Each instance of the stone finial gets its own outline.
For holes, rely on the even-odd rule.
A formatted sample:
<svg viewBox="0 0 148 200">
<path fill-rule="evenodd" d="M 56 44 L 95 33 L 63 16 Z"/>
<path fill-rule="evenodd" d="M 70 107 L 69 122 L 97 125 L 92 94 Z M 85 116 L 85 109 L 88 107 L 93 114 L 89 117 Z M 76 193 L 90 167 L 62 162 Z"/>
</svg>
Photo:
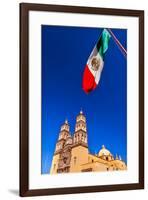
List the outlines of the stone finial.
<svg viewBox="0 0 148 200">
<path fill-rule="evenodd" d="M 122 160 L 121 156 L 119 154 L 119 160 Z"/>
<path fill-rule="evenodd" d="M 82 108 L 81 107 L 80 114 L 83 114 Z"/>
<path fill-rule="evenodd" d="M 118 160 L 119 159 L 117 153 L 116 156 L 116 160 Z"/>
</svg>

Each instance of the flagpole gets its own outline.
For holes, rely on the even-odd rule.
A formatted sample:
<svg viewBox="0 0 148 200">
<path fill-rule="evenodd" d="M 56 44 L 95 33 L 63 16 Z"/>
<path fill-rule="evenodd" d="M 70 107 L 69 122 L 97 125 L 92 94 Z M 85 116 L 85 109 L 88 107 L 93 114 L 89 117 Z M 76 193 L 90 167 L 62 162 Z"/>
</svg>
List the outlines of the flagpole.
<svg viewBox="0 0 148 200">
<path fill-rule="evenodd" d="M 113 38 L 115 42 L 125 57 L 127 57 L 127 52 L 123 46 L 114 34 L 111 30 L 112 29 L 108 28 L 107 29 Z"/>
</svg>

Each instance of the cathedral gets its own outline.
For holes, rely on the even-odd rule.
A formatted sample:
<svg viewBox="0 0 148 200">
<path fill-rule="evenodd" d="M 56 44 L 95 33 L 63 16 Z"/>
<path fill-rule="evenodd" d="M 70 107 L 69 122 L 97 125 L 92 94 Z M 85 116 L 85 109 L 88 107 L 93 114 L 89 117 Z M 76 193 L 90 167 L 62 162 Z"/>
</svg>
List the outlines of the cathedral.
<svg viewBox="0 0 148 200">
<path fill-rule="evenodd" d="M 63 173 L 73 172 L 77 172 L 108 171 L 121 170 L 125 170 L 128 168 L 127 167 L 125 163 L 121 158 L 122 157 L 116 155 L 116 157 L 114 157 L 110 151 L 106 149 L 104 145 L 102 145 L 102 149 L 97 153 L 99 154 L 92 154 L 90 153 L 88 148 L 87 133 L 86 118 L 81 110 L 80 112 L 76 119 L 75 131 L 73 137 L 70 133 L 70 127 L 67 120 L 65 120 L 65 122 L 61 127 L 57 143 L 56 144 L 55 150 L 52 161 L 50 172 L 50 174 Z"/>
</svg>

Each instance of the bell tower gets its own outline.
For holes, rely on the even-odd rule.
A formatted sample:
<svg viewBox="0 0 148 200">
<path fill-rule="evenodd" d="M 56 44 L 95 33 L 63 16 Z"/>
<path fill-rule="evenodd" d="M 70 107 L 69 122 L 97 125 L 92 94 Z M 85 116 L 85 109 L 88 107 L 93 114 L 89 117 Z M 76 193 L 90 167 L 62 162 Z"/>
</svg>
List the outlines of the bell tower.
<svg viewBox="0 0 148 200">
<path fill-rule="evenodd" d="M 56 144 L 55 150 L 52 162 L 52 164 L 51 168 L 50 173 L 54 174 L 58 172 L 57 171 L 59 166 L 60 157 L 62 152 L 63 152 L 64 146 L 66 139 L 70 137 L 70 127 L 67 120 L 65 120 L 64 124 L 61 126 L 59 135 L 58 140 Z"/>
<path fill-rule="evenodd" d="M 59 152 L 61 152 L 62 148 L 63 150 L 64 144 L 66 140 L 70 135 L 70 127 L 67 120 L 66 119 L 63 125 L 62 124 L 60 131 L 58 140 L 56 146 L 55 150 L 55 154 Z"/>
<path fill-rule="evenodd" d="M 86 163 L 88 162 L 88 150 L 87 135 L 86 118 L 84 115 L 82 109 L 76 119 L 75 130 L 73 138 L 73 147 L 71 153 L 71 164 L 70 171 L 78 172 L 81 171 L 81 166 Z"/>
<path fill-rule="evenodd" d="M 74 138 L 73 141 L 74 139 L 74 144 L 80 144 L 85 146 L 89 146 L 87 144 L 87 130 L 86 123 L 86 119 L 84 115 L 82 109 L 76 119 L 76 123 L 75 128 Z"/>
</svg>

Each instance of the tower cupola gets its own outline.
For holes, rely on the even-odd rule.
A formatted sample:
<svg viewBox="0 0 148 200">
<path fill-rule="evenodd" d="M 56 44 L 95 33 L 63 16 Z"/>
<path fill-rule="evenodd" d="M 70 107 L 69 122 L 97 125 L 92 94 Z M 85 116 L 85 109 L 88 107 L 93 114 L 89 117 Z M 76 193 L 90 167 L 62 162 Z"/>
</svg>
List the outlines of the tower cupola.
<svg viewBox="0 0 148 200">
<path fill-rule="evenodd" d="M 79 130 L 82 130 L 86 132 L 87 131 L 86 126 L 86 117 L 84 115 L 82 109 L 76 119 L 75 132 Z"/>
<path fill-rule="evenodd" d="M 68 122 L 67 118 L 64 123 L 61 127 L 59 136 L 59 140 L 64 139 L 66 140 L 67 138 L 70 134 L 69 130 L 70 132 L 70 127 L 68 123 Z"/>
</svg>

